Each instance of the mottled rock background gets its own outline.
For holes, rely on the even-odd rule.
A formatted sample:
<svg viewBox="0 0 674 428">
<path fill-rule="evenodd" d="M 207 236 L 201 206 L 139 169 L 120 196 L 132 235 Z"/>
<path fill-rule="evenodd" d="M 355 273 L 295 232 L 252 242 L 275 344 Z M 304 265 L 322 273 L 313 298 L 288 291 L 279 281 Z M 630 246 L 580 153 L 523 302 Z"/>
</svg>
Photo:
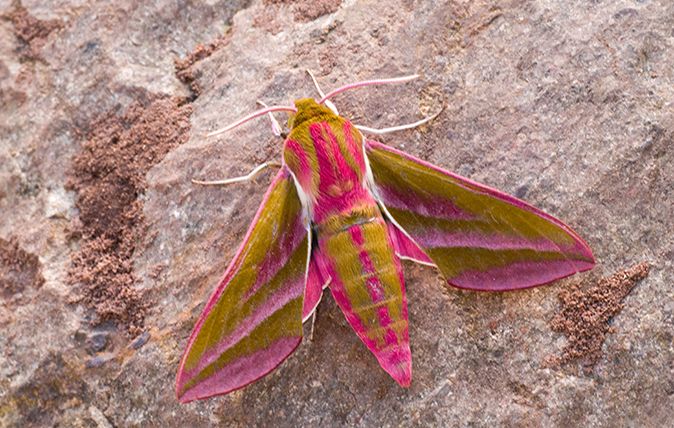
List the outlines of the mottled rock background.
<svg viewBox="0 0 674 428">
<path fill-rule="evenodd" d="M 83 0 L 0 0 L 0 305 L 0 426 L 171 426 L 248 425 L 473 426 L 514 425 L 664 426 L 674 421 L 674 302 L 672 289 L 674 204 L 674 4 L 671 0 L 339 1 L 122 0 L 114 2 Z M 519 196 L 568 222 L 589 242 L 599 262 L 594 272 L 535 289 L 497 295 L 446 289 L 434 269 L 406 263 L 414 372 L 412 388 L 402 390 L 386 375 L 352 333 L 330 296 L 320 306 L 313 342 L 307 340 L 278 371 L 239 392 L 204 402 L 178 405 L 172 388 L 179 358 L 198 313 L 234 253 L 261 198 L 270 174 L 253 183 L 217 189 L 191 185 L 190 178 L 220 178 L 244 173 L 262 161 L 279 159 L 281 146 L 263 119 L 213 139 L 202 135 L 255 109 L 257 99 L 276 104 L 315 94 L 305 70 L 310 67 L 327 90 L 354 80 L 419 72 L 422 78 L 406 86 L 357 90 L 334 99 L 343 114 L 358 123 L 381 127 L 413 121 L 445 105 L 445 110 L 431 125 L 382 138 L 385 142 L 461 174 Z M 561 311 L 557 295 L 581 277 L 591 281 L 644 261 L 652 264 L 651 272 L 623 301 L 624 309 L 614 316 L 597 365 L 548 364 L 567 345 L 567 337 L 552 330 L 549 322 Z"/>
</svg>

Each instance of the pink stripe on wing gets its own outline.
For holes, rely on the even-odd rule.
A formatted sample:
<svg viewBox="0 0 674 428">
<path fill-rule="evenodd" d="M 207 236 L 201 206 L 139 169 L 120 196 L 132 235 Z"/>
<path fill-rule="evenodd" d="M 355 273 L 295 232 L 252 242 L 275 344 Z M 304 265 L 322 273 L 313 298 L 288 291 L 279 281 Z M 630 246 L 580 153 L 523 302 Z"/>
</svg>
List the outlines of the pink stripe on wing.
<svg viewBox="0 0 674 428">
<path fill-rule="evenodd" d="M 247 291 L 243 298 L 244 302 L 253 296 L 264 286 L 270 282 L 287 263 L 301 244 L 303 243 L 306 236 L 306 228 L 304 219 L 300 216 L 296 216 L 294 223 L 290 229 L 284 229 L 275 231 L 281 235 L 277 237 L 266 237 L 265 239 L 274 239 L 274 246 L 270 248 L 265 257 L 257 268 L 257 276 L 256 281 Z"/>
<path fill-rule="evenodd" d="M 379 150 L 397 155 L 409 162 L 416 163 L 443 175 L 448 176 L 450 180 L 460 185 L 477 193 L 482 193 L 490 195 L 525 210 L 544 218 L 557 225 L 563 229 L 577 240 L 583 249 L 582 253 L 585 257 L 594 261 L 594 258 L 589 247 L 577 233 L 567 225 L 558 219 L 519 199 L 498 190 L 453 173 L 423 160 L 417 158 L 406 153 L 373 140 L 367 140 L 365 143 L 367 151 Z"/>
<path fill-rule="evenodd" d="M 321 257 L 317 248 L 313 248 L 309 268 L 307 274 L 306 286 L 305 287 L 302 319 L 303 317 L 303 322 L 315 309 L 319 303 L 322 295 L 323 289 L 326 284 L 328 279 L 323 277 L 316 258 Z"/>
<path fill-rule="evenodd" d="M 471 232 L 454 232 L 444 231 L 440 229 L 429 228 L 415 232 L 415 241 L 422 247 L 427 249 L 440 248 L 482 248 L 496 251 L 503 250 L 533 250 L 541 252 L 567 252 L 573 250 L 575 245 L 566 245 L 558 244 L 546 238 L 532 239 L 516 236 L 510 236 Z"/>
<path fill-rule="evenodd" d="M 387 208 L 408 211 L 421 216 L 449 220 L 471 220 L 476 219 L 474 215 L 464 211 L 447 199 L 438 197 L 431 200 L 425 198 L 422 192 L 405 191 L 404 193 L 395 188 L 382 185 L 377 185 L 377 192 L 384 201 Z M 433 196 L 428 195 L 429 198 Z"/>
<path fill-rule="evenodd" d="M 409 258 L 419 262 L 430 264 L 434 264 L 432 260 L 421 250 L 417 244 L 395 225 L 387 220 L 387 226 L 389 238 L 396 252 L 399 256 Z M 403 283 L 403 279 L 401 276 L 401 283 Z"/>
<path fill-rule="evenodd" d="M 186 391 L 179 399 L 182 403 L 226 393 L 241 388 L 265 375 L 274 369 L 291 354 L 301 341 L 300 337 L 289 337 L 280 339 L 253 353 L 239 358 L 224 367 L 203 381 Z M 182 382 L 178 386 L 179 391 L 188 380 L 181 378 Z"/>
<path fill-rule="evenodd" d="M 268 318 L 272 314 L 280 310 L 291 301 L 302 295 L 304 283 L 304 277 L 289 279 L 286 287 L 277 290 L 272 294 L 268 298 L 263 304 L 258 307 L 246 318 L 240 321 L 237 328 L 205 352 L 201 357 L 197 366 L 192 369 L 184 371 L 182 379 L 184 379 L 183 383 L 187 382 L 208 366 L 213 363 L 227 350 L 254 331 L 256 327 Z"/>
<path fill-rule="evenodd" d="M 278 172 L 266 192 L 262 202 L 249 227 L 242 243 L 225 273 L 216 290 L 211 296 L 207 302 L 190 336 L 186 350 L 181 359 L 178 374 L 182 378 L 187 358 L 194 343 L 201 329 L 213 307 L 218 303 L 227 285 L 238 272 L 244 259 L 244 251 L 251 238 L 256 225 L 260 219 L 272 195 L 284 187 L 292 184 L 289 182 L 290 172 L 287 167 L 283 166 Z"/>
<path fill-rule="evenodd" d="M 527 284 L 526 288 L 532 287 L 543 284 L 583 271 L 590 269 L 594 266 L 594 262 L 582 261 L 558 260 L 559 261 L 516 262 L 504 267 L 492 268 L 484 271 L 468 270 L 448 280 L 450 284 L 459 288 L 486 291 L 502 291 L 518 289 L 523 289 L 522 284 Z"/>
</svg>

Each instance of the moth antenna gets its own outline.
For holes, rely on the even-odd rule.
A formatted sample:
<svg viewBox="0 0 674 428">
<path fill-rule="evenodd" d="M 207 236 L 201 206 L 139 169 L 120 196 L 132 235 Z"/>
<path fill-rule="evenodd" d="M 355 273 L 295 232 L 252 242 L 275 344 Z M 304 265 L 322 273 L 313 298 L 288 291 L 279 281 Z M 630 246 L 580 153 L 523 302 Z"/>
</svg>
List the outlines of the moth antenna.
<svg viewBox="0 0 674 428">
<path fill-rule="evenodd" d="M 320 105 L 325 102 L 330 98 L 342 92 L 360 87 L 367 86 L 387 84 L 394 84 L 405 83 L 420 77 L 417 73 L 413 75 L 405 76 L 395 78 L 381 79 L 377 79 L 358 82 L 352 83 L 336 89 L 330 92 L 322 98 L 319 102 Z"/>
<path fill-rule="evenodd" d="M 280 137 L 282 134 L 282 129 L 279 123 L 275 118 L 271 112 L 269 112 L 268 115 L 271 122 L 272 132 L 276 137 Z M 259 100 L 256 102 L 263 107 L 268 108 L 269 106 L 265 103 Z"/>
<path fill-rule="evenodd" d="M 327 106 L 337 115 L 339 115 L 338 111 L 335 105 L 329 100 L 325 99 L 325 95 L 321 88 L 320 87 L 313 73 L 308 69 L 306 69 L 306 71 L 309 75 L 310 76 L 317 91 L 321 97 L 322 100 L 324 100 L 326 106 Z"/>
<path fill-rule="evenodd" d="M 376 129 L 378 128 L 372 128 L 360 125 L 353 125 L 358 129 L 363 132 L 372 134 L 377 135 L 383 135 L 392 132 L 416 128 L 434 119 L 444 110 L 444 105 L 439 111 L 432 115 L 415 122 L 414 123 L 399 125 L 391 127 Z"/>
<path fill-rule="evenodd" d="M 239 126 L 244 123 L 250 120 L 274 111 L 287 111 L 295 113 L 297 112 L 297 108 L 290 106 L 270 106 L 254 112 L 248 115 L 221 129 L 206 134 L 206 137 L 209 137 L 221 134 Z"/>
</svg>

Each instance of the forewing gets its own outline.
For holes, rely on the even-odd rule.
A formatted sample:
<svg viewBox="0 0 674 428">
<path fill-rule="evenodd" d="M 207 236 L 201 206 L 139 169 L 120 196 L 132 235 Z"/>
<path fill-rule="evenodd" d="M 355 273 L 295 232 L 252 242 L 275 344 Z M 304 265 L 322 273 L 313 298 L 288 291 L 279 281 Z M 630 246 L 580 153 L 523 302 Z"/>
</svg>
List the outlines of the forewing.
<svg viewBox="0 0 674 428">
<path fill-rule="evenodd" d="M 284 166 L 272 182 L 239 250 L 227 270 L 223 279 L 209 300 L 192 333 L 177 375 L 176 392 L 181 403 L 229 392 L 244 386 L 273 370 L 299 345 L 302 335 L 303 292 L 306 278 L 309 246 L 308 229 L 296 188 L 288 171 Z"/>
<path fill-rule="evenodd" d="M 573 230 L 560 221 L 518 199 L 451 173 L 404 153 L 373 141 L 366 141 L 366 151 L 373 177 L 374 193 L 400 231 L 418 245 L 439 269 L 451 285 L 463 288 L 488 291 L 519 289 L 543 284 L 593 267 L 594 261 L 590 248 Z"/>
</svg>

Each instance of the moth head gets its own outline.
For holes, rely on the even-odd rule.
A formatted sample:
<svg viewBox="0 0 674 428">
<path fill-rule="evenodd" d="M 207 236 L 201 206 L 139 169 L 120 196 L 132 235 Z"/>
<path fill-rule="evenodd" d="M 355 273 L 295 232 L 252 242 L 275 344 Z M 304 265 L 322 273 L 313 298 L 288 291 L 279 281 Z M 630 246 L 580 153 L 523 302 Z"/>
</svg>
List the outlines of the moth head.
<svg viewBox="0 0 674 428">
<path fill-rule="evenodd" d="M 303 98 L 295 101 L 295 105 L 297 109 L 296 113 L 291 115 L 288 121 L 288 126 L 292 129 L 297 127 L 304 122 L 310 122 L 321 121 L 336 117 L 335 113 L 330 108 L 324 104 L 320 104 L 315 100 L 311 98 Z"/>
</svg>

